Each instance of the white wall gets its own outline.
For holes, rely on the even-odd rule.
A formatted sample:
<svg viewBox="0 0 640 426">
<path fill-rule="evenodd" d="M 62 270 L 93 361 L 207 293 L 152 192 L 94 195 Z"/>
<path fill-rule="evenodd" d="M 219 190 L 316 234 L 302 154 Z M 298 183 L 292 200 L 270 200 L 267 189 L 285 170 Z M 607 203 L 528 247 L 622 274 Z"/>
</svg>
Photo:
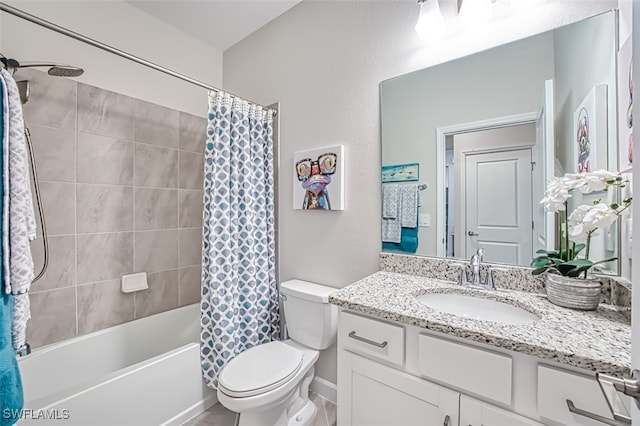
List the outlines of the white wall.
<svg viewBox="0 0 640 426">
<path fill-rule="evenodd" d="M 380 157 L 379 83 L 386 79 L 548 30 L 615 7 L 617 1 L 545 1 L 510 18 L 498 18 L 485 33 L 457 32 L 438 43 L 424 44 L 417 39 L 414 30 L 418 8 L 413 0 L 401 1 L 304 1 L 224 53 L 224 88 L 264 104 L 280 101 L 281 153 L 279 232 L 280 236 L 280 277 L 283 281 L 294 277 L 342 287 L 377 270 L 380 247 Z M 346 210 L 339 212 L 295 211 L 291 208 L 292 157 L 295 151 L 337 144 L 346 144 Z M 320 358 L 317 375 L 336 382 L 335 348 Z M 442 0 L 442 10 L 455 9 L 454 0 Z"/>
<path fill-rule="evenodd" d="M 11 1 L 7 4 L 99 41 L 218 87 L 222 85 L 222 52 L 206 45 L 122 1 Z M 207 90 L 134 63 L 3 12 L 0 16 L 0 52 L 19 61 L 49 61 L 74 65 L 85 69 L 85 73 L 78 81 L 201 116 L 207 115 Z"/>
<path fill-rule="evenodd" d="M 617 137 L 616 104 L 617 106 L 616 65 L 617 59 L 615 37 L 615 15 L 605 14 L 585 22 L 584 25 L 566 27 L 554 32 L 555 77 L 556 155 L 561 162 L 566 172 L 576 171 L 574 165 L 574 151 L 575 139 L 573 119 L 574 112 L 593 87 L 602 84 L 607 85 L 608 117 L 609 139 L 612 143 L 610 152 L 615 153 L 607 158 L 609 153 L 605 144 L 597 146 L 596 169 L 618 170 L 618 162 L 616 145 Z M 580 73 L 576 73 L 576 64 L 582 64 Z M 596 148 L 595 143 L 592 148 Z"/>
</svg>

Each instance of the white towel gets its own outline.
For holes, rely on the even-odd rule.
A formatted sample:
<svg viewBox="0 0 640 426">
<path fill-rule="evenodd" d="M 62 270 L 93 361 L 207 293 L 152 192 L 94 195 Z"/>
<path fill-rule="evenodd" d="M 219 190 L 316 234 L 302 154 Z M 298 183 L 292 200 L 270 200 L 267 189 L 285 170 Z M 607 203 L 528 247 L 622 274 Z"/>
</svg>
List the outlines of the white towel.
<svg viewBox="0 0 640 426">
<path fill-rule="evenodd" d="M 400 186 L 395 184 L 382 184 L 382 217 L 385 219 L 394 219 L 398 217 L 398 213 L 401 197 Z"/>
<path fill-rule="evenodd" d="M 399 218 L 391 219 L 386 219 L 382 218 L 382 242 L 401 243 L 401 224 Z"/>
<path fill-rule="evenodd" d="M 12 342 L 15 349 L 19 349 L 25 342 L 26 323 L 30 317 L 29 301 L 27 294 L 34 277 L 34 266 L 29 242 L 36 238 L 36 225 L 31 191 L 27 153 L 24 129 L 24 120 L 18 87 L 10 73 L 1 68 L 2 85 L 8 99 L 8 116 L 9 136 L 8 141 L 4 141 L 3 152 L 8 148 L 8 169 L 9 180 L 7 188 L 5 180 L 4 192 L 9 194 L 9 202 L 2 207 L 6 216 L 8 206 L 9 228 L 8 239 L 3 240 L 3 255 L 9 259 L 9 271 L 5 270 L 5 288 L 9 288 L 14 297 L 12 333 Z M 4 160 L 7 155 L 3 155 L 3 166 Z"/>
<path fill-rule="evenodd" d="M 418 214 L 418 184 L 406 184 L 401 187 L 401 210 L 400 208 L 401 227 L 414 228 L 417 226 Z"/>
</svg>

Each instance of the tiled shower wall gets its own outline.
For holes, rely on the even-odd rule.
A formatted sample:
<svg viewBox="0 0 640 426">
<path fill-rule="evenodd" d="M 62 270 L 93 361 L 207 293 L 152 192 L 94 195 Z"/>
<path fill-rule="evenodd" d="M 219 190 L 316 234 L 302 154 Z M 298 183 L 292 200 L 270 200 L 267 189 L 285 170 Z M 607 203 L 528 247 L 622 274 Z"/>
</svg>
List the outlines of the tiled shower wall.
<svg viewBox="0 0 640 426">
<path fill-rule="evenodd" d="M 29 79 L 32 92 L 24 110 L 32 135 L 50 248 L 49 267 L 44 277 L 32 286 L 31 297 L 32 320 L 28 324 L 27 338 L 32 348 L 199 301 L 200 290 L 203 160 L 206 119 L 66 79 L 31 70 L 19 70 L 15 80 Z M 133 294 L 120 293 L 120 276 L 134 272 L 147 272 L 150 289 Z M 32 246 L 37 272 L 43 264 L 41 228 Z M 206 100 L 203 95 L 203 118 L 206 113 Z"/>
</svg>

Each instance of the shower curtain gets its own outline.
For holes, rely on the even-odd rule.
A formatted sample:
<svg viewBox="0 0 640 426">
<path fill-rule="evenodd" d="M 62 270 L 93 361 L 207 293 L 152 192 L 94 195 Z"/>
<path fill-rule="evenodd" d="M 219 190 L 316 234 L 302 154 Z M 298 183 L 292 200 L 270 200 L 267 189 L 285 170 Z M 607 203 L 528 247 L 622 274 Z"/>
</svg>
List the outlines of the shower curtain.
<svg viewBox="0 0 640 426">
<path fill-rule="evenodd" d="M 208 386 L 217 389 L 219 373 L 226 363 L 239 353 L 256 345 L 278 339 L 280 333 L 277 288 L 275 276 L 274 180 L 272 111 L 231 96 L 223 92 L 210 92 L 204 171 L 202 280 L 201 303 L 201 361 L 204 379 Z"/>
</svg>

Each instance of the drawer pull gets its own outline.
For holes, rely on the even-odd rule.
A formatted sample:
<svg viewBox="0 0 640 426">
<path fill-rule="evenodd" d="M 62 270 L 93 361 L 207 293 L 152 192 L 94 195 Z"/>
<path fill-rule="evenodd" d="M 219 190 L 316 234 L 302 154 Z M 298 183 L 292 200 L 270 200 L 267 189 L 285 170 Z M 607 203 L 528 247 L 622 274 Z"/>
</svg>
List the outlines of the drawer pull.
<svg viewBox="0 0 640 426">
<path fill-rule="evenodd" d="M 624 426 L 631 425 L 631 419 L 621 419 L 622 421 L 611 420 L 607 418 L 575 407 L 574 403 L 568 398 L 566 401 L 569 411 L 572 413 L 582 416 L 613 426 Z"/>
<path fill-rule="evenodd" d="M 638 371 L 634 369 L 631 379 L 622 379 L 612 376 L 600 373 L 596 373 L 596 378 L 609 407 L 614 419 L 625 422 L 628 421 L 631 425 L 631 419 L 626 408 L 618 394 L 619 391 L 634 398 L 637 406 L 640 395 L 640 382 L 638 378 Z"/>
<path fill-rule="evenodd" d="M 376 342 L 372 340 L 362 337 L 356 335 L 356 331 L 351 331 L 347 336 L 354 339 L 380 348 L 384 348 L 386 347 L 388 343 L 387 341 L 383 341 L 382 343 Z"/>
</svg>

